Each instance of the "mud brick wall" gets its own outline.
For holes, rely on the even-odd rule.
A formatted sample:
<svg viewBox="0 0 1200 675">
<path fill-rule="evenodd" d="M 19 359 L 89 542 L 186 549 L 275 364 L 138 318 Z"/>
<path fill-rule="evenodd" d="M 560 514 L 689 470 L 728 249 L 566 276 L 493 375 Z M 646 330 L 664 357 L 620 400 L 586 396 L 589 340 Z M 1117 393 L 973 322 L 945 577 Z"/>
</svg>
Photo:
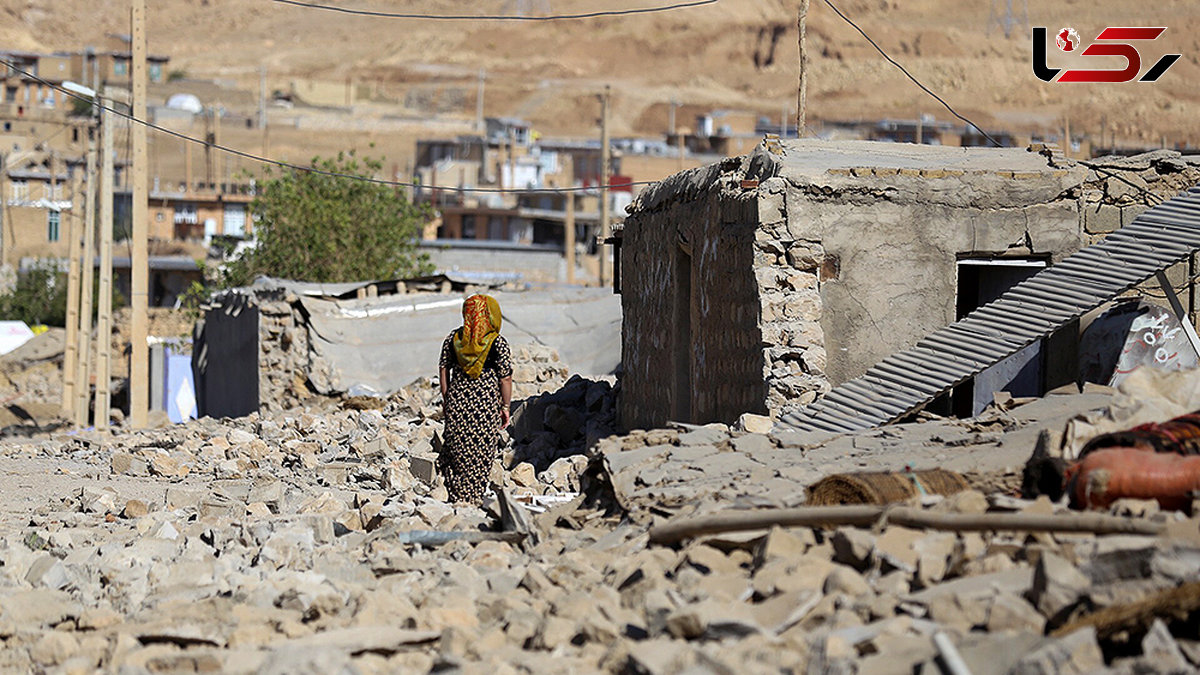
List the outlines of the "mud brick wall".
<svg viewBox="0 0 1200 675">
<path fill-rule="evenodd" d="M 731 421 L 746 410 L 765 412 L 759 292 L 754 271 L 758 207 L 754 191 L 741 189 L 739 159 L 679 174 L 640 196 L 636 207 L 625 222 L 621 252 L 623 327 L 621 425 L 628 429 L 659 426 L 669 420 L 694 422 Z"/>
</svg>

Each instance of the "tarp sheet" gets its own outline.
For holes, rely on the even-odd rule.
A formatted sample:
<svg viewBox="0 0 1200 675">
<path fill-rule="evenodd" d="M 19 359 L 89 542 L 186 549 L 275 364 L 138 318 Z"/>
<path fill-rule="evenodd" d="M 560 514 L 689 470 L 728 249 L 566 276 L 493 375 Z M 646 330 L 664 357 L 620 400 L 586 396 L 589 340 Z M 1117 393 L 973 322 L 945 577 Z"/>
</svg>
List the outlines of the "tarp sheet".
<svg viewBox="0 0 1200 675">
<path fill-rule="evenodd" d="M 461 324 L 462 294 L 410 294 L 359 300 L 335 300 L 306 297 L 299 299 L 309 315 L 308 330 L 314 358 L 308 377 L 322 395 L 368 389 L 380 394 L 392 393 L 421 377 L 436 377 L 439 351 L 447 334 Z M 514 347 L 526 343 L 539 343 L 554 348 L 573 372 L 588 375 L 605 375 L 614 372 L 620 361 L 621 312 L 619 298 L 607 289 L 575 289 L 492 292 L 501 305 L 504 321 L 502 333 Z"/>
</svg>

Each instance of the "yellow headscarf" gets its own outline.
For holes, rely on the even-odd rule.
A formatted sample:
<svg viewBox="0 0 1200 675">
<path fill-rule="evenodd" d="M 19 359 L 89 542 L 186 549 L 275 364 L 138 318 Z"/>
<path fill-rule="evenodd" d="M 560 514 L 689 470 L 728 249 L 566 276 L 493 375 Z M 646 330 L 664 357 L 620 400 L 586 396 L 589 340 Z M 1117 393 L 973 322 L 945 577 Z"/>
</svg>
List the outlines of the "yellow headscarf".
<svg viewBox="0 0 1200 675">
<path fill-rule="evenodd" d="M 487 357 L 494 342 L 500 331 L 502 319 L 498 303 L 492 296 L 478 294 L 469 297 L 464 301 L 463 310 L 464 324 L 454 335 L 453 343 L 458 362 L 467 375 L 473 379 L 480 377 Z"/>
</svg>

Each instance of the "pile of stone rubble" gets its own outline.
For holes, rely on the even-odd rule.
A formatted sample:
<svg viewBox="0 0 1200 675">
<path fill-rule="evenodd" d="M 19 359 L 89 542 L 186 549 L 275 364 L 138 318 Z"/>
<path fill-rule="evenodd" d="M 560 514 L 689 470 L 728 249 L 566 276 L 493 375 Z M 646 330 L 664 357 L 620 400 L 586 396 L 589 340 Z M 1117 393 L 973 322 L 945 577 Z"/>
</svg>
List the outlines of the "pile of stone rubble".
<svg viewBox="0 0 1200 675">
<path fill-rule="evenodd" d="M 861 526 L 772 527 L 711 533 L 662 543 L 663 526 L 732 509 L 761 514 L 803 502 L 801 485 L 832 467 L 849 468 L 875 457 L 954 455 L 958 463 L 975 464 L 1037 436 L 1038 428 L 1104 405 L 1110 392 L 1052 397 L 1007 411 L 990 422 L 928 422 L 833 438 L 751 433 L 718 425 L 643 431 L 595 440 L 612 408 L 612 386 L 576 378 L 556 392 L 525 402 L 494 478 L 503 492 L 533 507 L 520 518 L 505 518 L 493 499 L 482 508 L 448 504 L 435 472 L 439 401 L 433 383 L 422 382 L 378 403 L 210 421 L 133 433 L 60 435 L 0 446 L 0 481 L 8 506 L 0 512 L 0 672 L 195 672 L 338 673 L 439 672 L 681 672 L 996 673 L 1190 672 L 1200 666 L 1199 613 L 1200 518 L 1159 511 L 1153 502 L 1119 502 L 1112 511 L 1137 534 L 1105 535 L 1002 529 L 974 532 L 902 526 L 883 516 Z M 1016 514 L 1070 518 L 1063 506 L 997 492 L 981 478 L 973 491 L 911 503 L 908 510 L 946 519 Z"/>
</svg>

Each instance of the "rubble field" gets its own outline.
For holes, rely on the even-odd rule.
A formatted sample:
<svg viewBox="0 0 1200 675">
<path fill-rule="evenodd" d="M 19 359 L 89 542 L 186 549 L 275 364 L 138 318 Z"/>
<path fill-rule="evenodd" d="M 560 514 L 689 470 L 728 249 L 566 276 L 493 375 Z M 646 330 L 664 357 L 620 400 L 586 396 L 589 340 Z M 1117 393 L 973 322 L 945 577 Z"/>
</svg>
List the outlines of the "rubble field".
<svg viewBox="0 0 1200 675">
<path fill-rule="evenodd" d="M 447 504 L 437 473 L 440 407 L 434 384 L 422 381 L 386 399 L 353 399 L 318 407 L 132 431 L 41 434 L 0 444 L 0 672 L 259 673 L 485 672 L 492 673 L 943 673 L 996 673 L 1193 672 L 1200 664 L 1200 520 L 1144 502 L 1120 501 L 1104 519 L 1127 533 L 946 529 L 889 523 L 888 513 L 952 521 L 1017 515 L 1067 522 L 1080 515 L 1048 500 L 1017 497 L 1021 466 L 1037 444 L 1071 445 L 1072 434 L 1190 405 L 1186 396 L 1148 403 L 1145 377 L 1118 391 L 1095 387 L 1030 401 L 1005 401 L 973 421 L 930 419 L 841 437 L 778 431 L 751 415 L 736 425 L 685 426 L 614 435 L 614 384 L 574 377 L 519 404 L 492 478 L 499 493 L 480 507 Z M 857 525 L 771 526 L 662 540 L 663 529 L 701 517 L 803 511 L 804 488 L 830 472 L 903 469 L 907 466 L 961 470 L 974 488 L 946 497 L 925 496 Z M 1182 372 L 1187 388 L 1199 391 L 1200 376 Z"/>
</svg>

